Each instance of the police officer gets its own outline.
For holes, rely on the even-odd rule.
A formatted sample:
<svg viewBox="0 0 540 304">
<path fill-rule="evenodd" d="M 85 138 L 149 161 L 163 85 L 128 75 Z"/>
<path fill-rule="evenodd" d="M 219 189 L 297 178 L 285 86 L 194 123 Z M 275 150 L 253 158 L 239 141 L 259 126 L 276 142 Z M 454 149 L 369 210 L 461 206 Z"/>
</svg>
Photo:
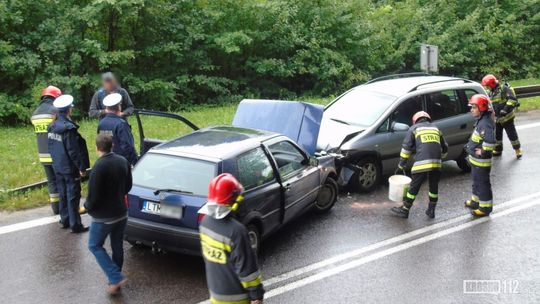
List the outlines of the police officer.
<svg viewBox="0 0 540 304">
<path fill-rule="evenodd" d="M 512 87 L 507 83 L 500 85 L 498 80 L 493 74 L 489 74 L 482 78 L 482 85 L 488 88 L 489 92 L 489 96 L 495 112 L 496 118 L 496 127 L 495 131 L 496 141 L 496 146 L 493 152 L 493 156 L 499 156 L 502 154 L 503 146 L 503 131 L 505 131 L 515 151 L 516 157 L 520 159 L 523 153 L 515 125 L 515 114 L 514 110 L 519 104 Z"/>
<path fill-rule="evenodd" d="M 264 292 L 261 275 L 258 268 L 256 255 L 251 246 L 247 231 L 244 225 L 234 219 L 232 212 L 236 210 L 242 198 L 243 187 L 232 174 L 224 173 L 213 179 L 209 185 L 208 201 L 199 212 L 206 215 L 202 221 L 199 230 L 203 256 L 206 267 L 206 274 L 211 303 L 225 304 L 230 303 L 262 303 Z"/>
<path fill-rule="evenodd" d="M 104 117 L 106 113 L 105 111 L 105 107 L 103 104 L 104 98 L 108 95 L 112 93 L 117 93 L 122 96 L 121 105 L 122 112 L 119 113 L 121 117 L 127 117 L 133 113 L 134 106 L 132 101 L 127 91 L 119 85 L 114 75 L 110 72 L 105 72 L 107 73 L 102 74 L 102 86 L 93 96 L 89 110 L 89 116 L 100 119 Z"/>
<path fill-rule="evenodd" d="M 471 165 L 472 181 L 472 195 L 471 199 L 465 202 L 465 206 L 472 209 L 472 215 L 479 217 L 486 216 L 490 214 L 492 210 L 492 200 L 493 198 L 490 180 L 490 175 L 492 160 L 492 154 L 496 146 L 495 131 L 495 123 L 492 117 L 492 111 L 489 99 L 486 95 L 480 94 L 476 94 L 471 97 L 469 103 L 471 106 L 471 113 L 477 120 L 474 131 L 471 136 L 466 146 L 466 151 L 468 154 L 468 160 Z"/>
<path fill-rule="evenodd" d="M 54 170 L 52 166 L 52 159 L 48 149 L 48 144 L 47 129 L 54 119 L 56 114 L 56 109 L 53 105 L 53 101 L 62 94 L 60 89 L 54 86 L 48 86 L 42 91 L 40 103 L 32 115 L 31 119 L 37 138 L 37 143 L 39 156 L 39 160 L 43 166 L 46 174 L 48 187 L 49 201 L 54 214 L 59 214 L 59 209 L 58 205 L 59 200 L 59 196 L 56 183 L 56 179 Z"/>
<path fill-rule="evenodd" d="M 435 210 L 438 199 L 438 186 L 441 174 L 442 160 L 446 155 L 448 148 L 442 133 L 431 121 L 430 115 L 423 111 L 415 113 L 412 119 L 413 124 L 410 128 L 403 142 L 398 169 L 404 171 L 407 162 L 413 153 L 415 153 L 413 166 L 411 171 L 412 175 L 412 181 L 404 199 L 402 206 L 391 208 L 391 211 L 401 218 L 408 218 L 409 212 L 423 182 L 428 178 L 429 186 L 429 204 L 425 214 L 431 218 L 435 218 Z"/>
<path fill-rule="evenodd" d="M 79 213 L 79 207 L 81 195 L 81 186 L 80 179 L 86 175 L 86 171 L 89 167 L 89 160 L 86 142 L 78 132 L 79 126 L 74 123 L 71 119 L 71 115 L 73 104 L 73 97 L 70 95 L 62 95 L 55 99 L 53 104 L 58 111 L 57 118 L 48 128 L 48 146 L 53 162 L 53 167 L 56 174 L 57 185 L 60 199 L 59 203 L 60 223 L 62 228 L 71 228 L 72 233 L 78 233 L 88 231 L 88 228 L 82 225 Z"/>
<path fill-rule="evenodd" d="M 135 165 L 138 159 L 130 126 L 128 124 L 121 116 L 121 106 L 122 96 L 118 93 L 111 93 L 104 98 L 103 103 L 105 107 L 106 114 L 100 122 L 98 126 L 98 134 L 107 134 L 113 136 L 113 152 L 127 159 L 131 166 Z"/>
</svg>

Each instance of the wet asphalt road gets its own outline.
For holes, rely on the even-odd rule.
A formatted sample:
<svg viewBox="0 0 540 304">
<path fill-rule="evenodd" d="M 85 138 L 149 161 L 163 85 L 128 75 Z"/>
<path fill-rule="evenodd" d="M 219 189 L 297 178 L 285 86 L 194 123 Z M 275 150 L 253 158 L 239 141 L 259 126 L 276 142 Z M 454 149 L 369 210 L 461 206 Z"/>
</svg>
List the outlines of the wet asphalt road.
<svg viewBox="0 0 540 304">
<path fill-rule="evenodd" d="M 470 218 L 461 203 L 470 196 L 470 175 L 460 173 L 455 163 L 445 164 L 440 187 L 440 201 L 435 221 L 423 215 L 427 204 L 427 189 L 419 196 L 408 220 L 392 217 L 388 210 L 393 204 L 386 198 L 388 187 L 384 184 L 374 193 L 363 195 L 343 193 L 332 212 L 323 216 L 308 214 L 290 224 L 264 242 L 260 262 L 264 277 L 275 283 L 268 287 L 269 303 L 540 303 L 540 203 L 540 196 L 502 206 L 493 213 L 502 215 L 477 223 Z M 53 223 L 20 231 L 0 234 L 0 303 L 196 303 L 208 297 L 201 258 L 172 254 L 152 254 L 150 250 L 133 248 L 125 242 L 125 271 L 130 280 L 120 296 L 111 298 L 105 294 L 106 280 L 86 246 L 88 235 L 73 235 Z M 504 202 L 540 191 L 540 126 L 519 130 L 525 153 L 523 160 L 515 160 L 507 140 L 504 155 L 495 161 L 492 177 L 496 205 Z M 351 254 L 366 247 L 396 237 L 395 241 L 310 271 L 301 271 L 280 281 L 276 276 L 343 254 Z M 498 280 L 499 294 L 464 294 L 463 280 Z M 50 215 L 47 207 L 13 214 L 0 214 L 0 227 L 10 224 Z M 532 112 L 518 117 L 518 126 L 540 122 L 540 112 Z M 426 227 L 425 231 L 409 238 L 399 237 Z M 528 203 L 536 204 L 515 212 L 511 208 Z M 344 266 L 356 262 L 357 266 L 339 270 Z M 86 216 L 82 219 L 89 225 L 90 218 Z M 442 226 L 431 230 L 436 222 Z"/>
</svg>

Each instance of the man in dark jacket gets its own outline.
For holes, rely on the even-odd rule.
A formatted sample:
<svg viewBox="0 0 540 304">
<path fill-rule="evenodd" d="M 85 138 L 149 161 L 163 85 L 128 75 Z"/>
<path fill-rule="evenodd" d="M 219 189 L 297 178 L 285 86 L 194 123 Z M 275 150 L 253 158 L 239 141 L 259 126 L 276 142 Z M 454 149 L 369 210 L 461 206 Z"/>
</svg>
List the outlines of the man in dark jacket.
<svg viewBox="0 0 540 304">
<path fill-rule="evenodd" d="M 468 154 L 468 160 L 471 165 L 472 185 L 472 195 L 471 199 L 465 202 L 465 206 L 472 209 L 472 214 L 477 217 L 487 216 L 491 213 L 493 204 L 493 195 L 490 180 L 490 176 L 493 152 L 496 147 L 495 123 L 492 117 L 492 108 L 488 96 L 481 94 L 476 94 L 471 97 L 469 103 L 471 106 L 471 113 L 477 120 L 474 131 L 465 149 Z"/>
<path fill-rule="evenodd" d="M 95 257 L 98 263 L 107 276 L 109 282 L 108 293 L 115 295 L 126 282 L 126 277 L 122 274 L 123 258 L 123 236 L 127 220 L 127 210 L 125 198 L 132 186 L 131 166 L 126 159 L 112 152 L 113 140 L 111 136 L 106 134 L 99 134 L 96 139 L 96 146 L 99 157 L 91 172 L 88 187 L 88 194 L 85 206 L 89 214 L 93 218 L 91 226 L 88 247 Z M 112 252 L 112 260 L 103 247 L 105 240 L 109 236 Z"/>
<path fill-rule="evenodd" d="M 138 156 L 135 149 L 134 141 L 130 126 L 128 124 L 121 116 L 121 105 L 120 105 L 122 98 L 120 94 L 116 93 L 113 93 L 106 96 L 103 102 L 106 108 L 106 114 L 99 123 L 98 128 L 98 134 L 107 134 L 112 136 L 113 140 L 113 152 L 127 159 L 131 166 L 135 165 L 138 159 Z"/>
<path fill-rule="evenodd" d="M 70 95 L 62 95 L 55 99 L 53 104 L 58 111 L 58 117 L 48 128 L 48 147 L 53 163 L 59 194 L 59 201 L 60 223 L 63 228 L 71 228 L 72 232 L 77 233 L 88 231 L 88 228 L 82 225 L 79 213 L 79 207 L 81 195 L 81 177 L 86 176 L 86 171 L 89 167 L 89 158 L 85 140 L 78 132 L 79 126 L 74 123 L 71 119 L 71 115 L 73 103 L 73 97 Z"/>
<path fill-rule="evenodd" d="M 112 93 L 119 93 L 122 97 L 121 105 L 122 111 L 119 115 L 124 118 L 133 114 L 134 107 L 133 103 L 127 91 L 119 85 L 114 75 L 110 72 L 105 72 L 107 73 L 102 74 L 102 86 L 93 96 L 89 110 L 89 116 L 94 118 L 98 118 L 100 119 L 104 117 L 106 113 L 105 110 L 105 106 L 103 105 L 103 101 L 106 96 Z"/>
<path fill-rule="evenodd" d="M 412 176 L 412 180 L 403 202 L 403 205 L 399 207 L 394 207 L 390 210 L 397 215 L 404 218 L 408 218 L 409 212 L 424 180 L 427 178 L 429 182 L 429 190 L 428 194 L 430 202 L 426 211 L 426 215 L 431 218 L 435 218 L 435 210 L 438 199 L 438 186 L 441 174 L 442 160 L 447 152 L 448 146 L 443 137 L 442 133 L 431 121 L 430 115 L 424 111 L 420 111 L 413 116 L 413 124 L 405 137 L 400 155 L 399 169 L 404 170 L 407 162 L 411 155 L 415 153 L 414 159 L 415 161 L 411 170 Z"/>
<path fill-rule="evenodd" d="M 199 227 L 203 258 L 205 262 L 207 282 L 210 294 L 210 303 L 231 303 L 262 304 L 264 292 L 261 275 L 257 263 L 256 253 L 252 248 L 246 227 L 235 219 L 231 213 L 236 210 L 242 198 L 243 187 L 232 174 L 225 173 L 216 177 L 210 182 L 209 189 L 208 201 L 198 213 L 206 214 Z"/>
<path fill-rule="evenodd" d="M 47 130 L 49 126 L 53 121 L 56 116 L 57 111 L 53 104 L 54 100 L 62 94 L 60 89 L 54 86 L 48 86 L 42 91 L 40 103 L 32 115 L 31 119 L 37 138 L 37 143 L 40 163 L 43 165 L 46 175 L 48 185 L 49 201 L 54 214 L 59 214 L 59 196 L 56 182 L 56 178 L 54 170 L 52 166 L 52 159 L 48 149 L 48 135 Z"/>
</svg>

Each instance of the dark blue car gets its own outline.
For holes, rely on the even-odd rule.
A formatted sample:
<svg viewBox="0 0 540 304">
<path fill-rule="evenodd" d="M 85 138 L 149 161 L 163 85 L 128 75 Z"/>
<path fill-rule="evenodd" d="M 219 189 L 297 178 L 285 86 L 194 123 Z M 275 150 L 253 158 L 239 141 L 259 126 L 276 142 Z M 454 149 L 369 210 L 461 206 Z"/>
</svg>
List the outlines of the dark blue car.
<svg viewBox="0 0 540 304">
<path fill-rule="evenodd" d="M 260 242 L 288 222 L 307 211 L 326 212 L 332 208 L 337 198 L 338 191 L 337 178 L 333 157 L 329 156 L 318 158 L 309 155 L 288 137 L 275 133 L 253 129 L 228 126 L 217 126 L 199 130 L 148 149 L 156 143 L 143 139 L 143 150 L 148 150 L 138 163 L 133 172 L 133 187 L 128 196 L 129 217 L 124 239 L 134 245 L 145 245 L 160 249 L 198 255 L 200 254 L 198 227 L 201 218 L 197 212 L 207 200 L 208 185 L 211 179 L 221 173 L 228 172 L 236 176 L 245 188 L 244 199 L 235 215 L 248 229 L 253 248 L 258 251 Z"/>
</svg>

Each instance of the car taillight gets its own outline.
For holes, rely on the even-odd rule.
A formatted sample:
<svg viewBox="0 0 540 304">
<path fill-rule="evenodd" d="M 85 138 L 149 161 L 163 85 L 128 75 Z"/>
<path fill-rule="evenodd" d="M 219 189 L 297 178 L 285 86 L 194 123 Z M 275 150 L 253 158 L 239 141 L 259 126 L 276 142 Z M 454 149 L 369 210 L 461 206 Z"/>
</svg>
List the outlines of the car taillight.
<svg viewBox="0 0 540 304">
<path fill-rule="evenodd" d="M 204 218 L 205 216 L 205 214 L 203 214 L 199 213 L 198 216 L 198 224 L 200 224 Z"/>
<path fill-rule="evenodd" d="M 124 199 L 125 205 L 128 209 L 129 207 L 129 202 L 128 195 L 125 195 Z"/>
</svg>

